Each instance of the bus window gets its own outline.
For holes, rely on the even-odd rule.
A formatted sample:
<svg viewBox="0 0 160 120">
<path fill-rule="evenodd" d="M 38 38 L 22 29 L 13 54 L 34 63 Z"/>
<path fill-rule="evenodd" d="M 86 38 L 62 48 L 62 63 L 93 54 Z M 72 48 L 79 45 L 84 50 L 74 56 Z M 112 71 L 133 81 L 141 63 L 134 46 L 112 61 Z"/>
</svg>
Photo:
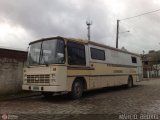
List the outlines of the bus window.
<svg viewBox="0 0 160 120">
<path fill-rule="evenodd" d="M 132 59 L 132 63 L 137 63 L 137 58 L 135 57 L 131 57 Z"/>
<path fill-rule="evenodd" d="M 71 65 L 86 65 L 85 49 L 85 46 L 82 44 L 80 44 L 73 42 L 68 42 L 67 44 L 68 58 L 68 64 Z"/>
<path fill-rule="evenodd" d="M 92 59 L 101 60 L 105 60 L 105 51 L 103 50 L 98 49 L 94 48 L 89 49 L 91 50 L 91 57 Z"/>
</svg>

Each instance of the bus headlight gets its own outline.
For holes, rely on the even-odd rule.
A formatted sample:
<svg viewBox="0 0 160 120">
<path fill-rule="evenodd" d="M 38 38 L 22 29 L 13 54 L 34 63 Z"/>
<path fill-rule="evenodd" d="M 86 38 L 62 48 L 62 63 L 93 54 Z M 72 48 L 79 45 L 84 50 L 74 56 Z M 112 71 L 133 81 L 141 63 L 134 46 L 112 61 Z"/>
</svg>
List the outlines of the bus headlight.
<svg viewBox="0 0 160 120">
<path fill-rule="evenodd" d="M 56 75 L 55 74 L 51 74 L 51 82 L 56 82 Z"/>
<path fill-rule="evenodd" d="M 27 76 L 28 75 L 24 74 L 24 80 L 27 80 Z"/>
<path fill-rule="evenodd" d="M 24 84 L 27 83 L 27 75 L 25 73 L 23 76 L 23 82 Z"/>
</svg>

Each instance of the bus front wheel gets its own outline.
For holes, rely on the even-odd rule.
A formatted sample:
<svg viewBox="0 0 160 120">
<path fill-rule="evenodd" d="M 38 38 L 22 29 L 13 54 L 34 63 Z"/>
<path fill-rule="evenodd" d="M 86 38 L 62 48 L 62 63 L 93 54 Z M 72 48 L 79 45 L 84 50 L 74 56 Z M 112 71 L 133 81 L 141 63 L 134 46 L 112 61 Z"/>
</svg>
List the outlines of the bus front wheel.
<svg viewBox="0 0 160 120">
<path fill-rule="evenodd" d="M 77 99 L 81 97 L 82 97 L 83 91 L 83 85 L 81 81 L 79 80 L 75 80 L 73 83 L 72 87 L 71 96 L 73 99 Z"/>
</svg>

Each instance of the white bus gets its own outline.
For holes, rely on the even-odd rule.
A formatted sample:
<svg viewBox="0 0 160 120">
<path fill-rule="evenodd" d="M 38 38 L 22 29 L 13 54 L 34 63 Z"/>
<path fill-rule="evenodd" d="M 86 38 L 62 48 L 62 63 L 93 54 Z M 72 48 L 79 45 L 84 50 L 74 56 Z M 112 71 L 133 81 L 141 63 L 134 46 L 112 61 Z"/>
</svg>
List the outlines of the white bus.
<svg viewBox="0 0 160 120">
<path fill-rule="evenodd" d="M 60 37 L 54 37 L 41 39 L 30 43 L 29 46 L 27 65 L 24 67 L 23 74 L 23 82 L 22 89 L 30 91 L 38 91 L 42 92 L 45 96 L 49 96 L 55 93 L 67 92 L 75 99 L 80 98 L 85 90 L 89 90 L 112 86 L 127 85 L 125 86 L 131 87 L 138 81 L 142 80 L 142 64 L 140 55 L 118 49 L 97 43 L 92 41 L 77 39 Z"/>
</svg>

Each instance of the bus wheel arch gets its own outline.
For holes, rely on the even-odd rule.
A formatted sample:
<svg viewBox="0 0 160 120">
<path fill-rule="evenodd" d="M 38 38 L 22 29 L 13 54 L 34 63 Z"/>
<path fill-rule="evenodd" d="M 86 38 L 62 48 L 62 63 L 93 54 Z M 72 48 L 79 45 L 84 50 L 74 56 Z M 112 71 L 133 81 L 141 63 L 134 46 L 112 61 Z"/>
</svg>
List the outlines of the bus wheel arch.
<svg viewBox="0 0 160 120">
<path fill-rule="evenodd" d="M 129 75 L 128 78 L 127 86 L 128 88 L 132 88 L 133 86 L 133 79 L 132 75 Z"/>
<path fill-rule="evenodd" d="M 86 80 L 82 77 L 76 77 L 72 84 L 71 96 L 73 99 L 77 99 L 81 97 L 83 93 L 83 91 L 87 89 L 87 87 Z"/>
</svg>

